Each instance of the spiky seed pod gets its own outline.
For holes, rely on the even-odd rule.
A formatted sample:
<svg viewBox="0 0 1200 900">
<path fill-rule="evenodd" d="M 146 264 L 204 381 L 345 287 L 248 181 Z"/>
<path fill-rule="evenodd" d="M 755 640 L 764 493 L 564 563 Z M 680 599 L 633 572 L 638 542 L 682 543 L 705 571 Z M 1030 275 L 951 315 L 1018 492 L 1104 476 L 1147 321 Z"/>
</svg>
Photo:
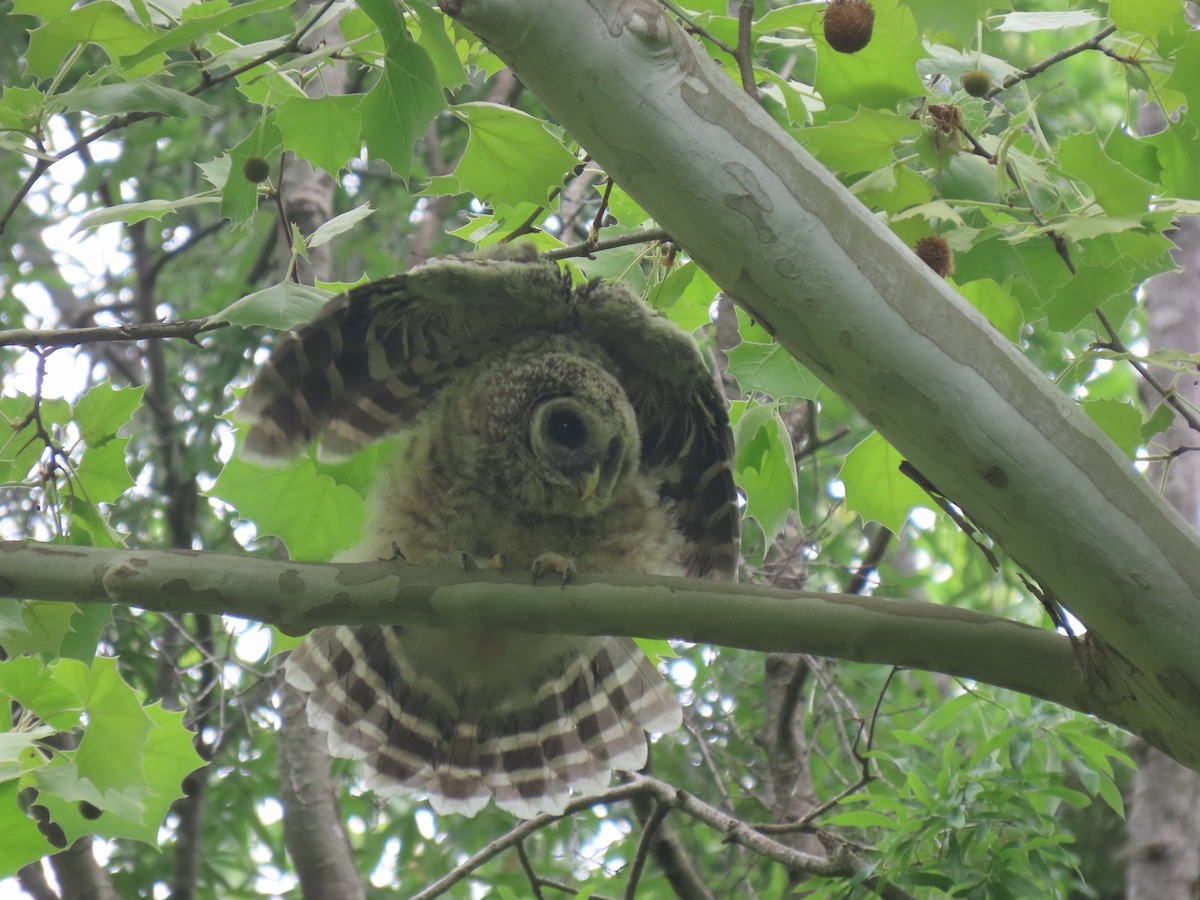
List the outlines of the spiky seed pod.
<svg viewBox="0 0 1200 900">
<path fill-rule="evenodd" d="M 942 236 L 932 235 L 920 239 L 916 242 L 914 249 L 918 257 L 924 262 L 940 277 L 945 278 L 954 271 L 953 253 L 947 241 Z"/>
<path fill-rule="evenodd" d="M 247 158 L 243 163 L 242 170 L 243 174 L 247 181 L 256 184 L 266 181 L 270 173 L 270 165 L 266 159 L 256 156 L 252 156 Z"/>
<path fill-rule="evenodd" d="M 961 84 L 964 91 L 972 97 L 983 97 L 992 89 L 992 80 L 990 75 L 982 69 L 975 69 L 965 73 L 961 79 Z"/>
<path fill-rule="evenodd" d="M 823 26 L 825 39 L 834 50 L 843 53 L 854 53 L 863 49 L 870 41 L 872 35 L 875 12 L 872 4 L 864 0 L 831 0 L 824 16 Z"/>
</svg>

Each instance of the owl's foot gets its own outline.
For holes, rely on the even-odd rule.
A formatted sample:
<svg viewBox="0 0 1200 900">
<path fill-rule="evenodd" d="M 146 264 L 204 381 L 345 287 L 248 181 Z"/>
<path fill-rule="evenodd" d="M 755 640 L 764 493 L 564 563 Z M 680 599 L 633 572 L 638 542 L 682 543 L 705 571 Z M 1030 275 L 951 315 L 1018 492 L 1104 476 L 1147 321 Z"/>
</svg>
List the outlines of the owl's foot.
<svg viewBox="0 0 1200 900">
<path fill-rule="evenodd" d="M 555 572 L 561 575 L 563 585 L 565 586 L 576 571 L 573 560 L 560 554 L 554 553 L 543 553 L 534 560 L 532 568 L 533 579 L 535 583 L 541 577 L 549 572 Z"/>
<path fill-rule="evenodd" d="M 465 571 L 475 571 L 480 568 L 473 555 L 463 551 L 459 555 L 462 566 Z M 485 568 L 493 569 L 501 573 L 505 570 L 506 558 L 503 554 L 495 554 L 488 561 Z"/>
</svg>

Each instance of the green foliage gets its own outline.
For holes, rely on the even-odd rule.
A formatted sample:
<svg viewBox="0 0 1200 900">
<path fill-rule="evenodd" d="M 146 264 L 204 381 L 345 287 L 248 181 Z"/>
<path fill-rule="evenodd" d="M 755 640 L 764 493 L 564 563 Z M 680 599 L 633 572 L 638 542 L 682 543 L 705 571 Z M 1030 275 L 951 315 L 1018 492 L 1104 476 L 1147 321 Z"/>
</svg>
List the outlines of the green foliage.
<svg viewBox="0 0 1200 900">
<path fill-rule="evenodd" d="M 505 81 L 500 60 L 427 0 L 294 10 L 281 0 L 203 0 L 173 4 L 0 0 L 0 212 L 14 203 L 1 237 L 0 328 L 122 324 L 210 315 L 236 325 L 189 342 L 58 351 L 44 361 L 6 349 L 0 444 L 0 522 L 5 534 L 71 543 L 246 550 L 322 560 L 358 540 L 366 491 L 387 445 L 333 467 L 308 458 L 271 470 L 239 459 L 227 415 L 264 334 L 305 321 L 343 284 L 400 271 L 413 259 L 521 238 L 544 250 L 625 238 L 627 246 L 570 250 L 575 277 L 623 278 L 667 316 L 725 355 L 736 388 L 737 485 L 745 493 L 747 578 L 823 590 L 846 587 L 885 527 L 895 548 L 867 574 L 875 591 L 1043 623 L 1044 614 L 1004 559 L 997 570 L 947 516 L 905 524 L 930 498 L 899 470 L 899 455 L 744 313 L 712 316 L 717 286 L 674 245 L 628 238 L 655 223 L 519 85 Z M 1176 0 L 1089 1 L 1065 10 L 1036 3 L 877 0 L 873 41 L 856 55 L 832 53 L 820 29 L 824 3 L 755 3 L 749 55 L 763 106 L 906 243 L 937 233 L 955 250 L 954 284 L 1005 340 L 1017 345 L 1134 460 L 1174 417 L 1166 403 L 1144 408 L 1129 360 L 1194 370 L 1196 359 L 1142 349 L 1138 285 L 1172 266 L 1167 230 L 1175 216 L 1200 213 L 1200 34 L 1187 28 Z M 198 823 L 200 896 L 251 897 L 291 888 L 277 801 L 270 673 L 264 631 L 232 620 L 178 619 L 84 604 L 0 602 L 0 692 L 7 700 L 0 743 L 0 874 L 54 850 L 45 834 L 120 837 L 107 866 L 119 896 L 156 896 L 176 878 L 171 852 L 182 812 L 159 831 L 184 777 L 204 760 L 208 815 Z M 1063 896 L 1107 887 L 1083 883 L 1089 860 L 1114 850 L 1074 843 L 1073 808 L 1117 823 L 1129 764 L 1121 734 L 1038 701 L 922 673 L 896 673 L 811 660 L 793 685 L 804 716 L 795 750 L 810 794 L 832 805 L 812 823 L 829 839 L 871 848 L 861 877 L 804 881 L 814 897 L 864 894 L 867 876 L 923 896 Z M 688 706 L 688 729 L 655 744 L 655 774 L 750 822 L 777 819 L 778 765 L 759 655 L 697 646 L 665 661 Z M 439 820 L 417 795 L 381 805 L 337 764 L 358 867 L 380 896 L 412 893 L 512 827 L 494 808 L 471 820 Z M 642 831 L 628 806 L 614 804 L 542 828 L 524 844 L 531 868 L 572 884 L 581 896 L 619 894 Z M 789 874 L 673 813 L 671 821 L 715 895 L 784 896 Z M 333 216 L 304 235 L 277 215 L 287 154 L 303 158 L 335 183 Z M 735 79 L 739 25 L 724 0 L 681 4 L 692 34 Z M 527 897 L 529 877 L 510 852 L 481 868 L 472 895 Z M 1139 91 L 1169 113 L 1160 133 L 1138 137 Z M 297 264 L 321 256 L 329 289 L 296 283 Z M 961 89 L 963 75 L 981 69 L 993 83 L 980 97 Z M 645 876 L 638 897 L 672 897 L 664 880 Z M 268 163 L 264 181 L 243 176 L 249 158 Z"/>
</svg>

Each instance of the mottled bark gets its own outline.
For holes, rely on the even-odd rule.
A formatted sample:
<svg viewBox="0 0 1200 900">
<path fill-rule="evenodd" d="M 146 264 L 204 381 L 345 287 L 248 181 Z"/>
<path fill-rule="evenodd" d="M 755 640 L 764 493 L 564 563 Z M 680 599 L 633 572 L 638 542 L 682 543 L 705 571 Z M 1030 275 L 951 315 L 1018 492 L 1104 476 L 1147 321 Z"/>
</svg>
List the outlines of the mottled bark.
<svg viewBox="0 0 1200 900">
<path fill-rule="evenodd" d="M 343 824 L 336 788 L 331 777 L 326 737 L 310 728 L 305 721 L 303 696 L 289 686 L 281 684 L 280 699 L 281 729 L 278 742 L 279 796 L 285 810 L 283 821 L 285 842 L 301 885 L 301 892 L 305 900 L 358 900 L 366 895 Z"/>
<path fill-rule="evenodd" d="M 279 711 L 283 722 L 278 739 L 278 766 L 285 841 L 305 898 L 339 898 L 351 900 L 365 896 L 341 815 L 336 789 L 330 776 L 330 760 L 325 737 L 308 727 L 301 694 L 281 683 Z M 281 188 L 281 199 L 286 220 L 280 227 L 295 225 L 302 235 L 310 234 L 334 215 L 334 181 L 325 173 L 312 167 L 306 160 L 290 157 L 285 160 Z M 296 279 L 310 284 L 316 279 L 333 280 L 329 244 L 312 250 L 296 260 Z M 332 64 L 306 85 L 309 96 L 343 93 L 347 84 L 344 65 Z M 336 24 L 331 23 L 313 35 L 320 43 L 340 40 Z"/>
<path fill-rule="evenodd" d="M 1200 862 L 1200 775 L 1139 740 L 1134 752 L 1138 763 L 1128 817 L 1127 900 L 1189 900 L 1197 896 Z M 1200 352 L 1200 219 L 1194 218 L 1184 221 L 1174 238 L 1179 247 L 1175 257 L 1183 270 L 1153 279 L 1145 288 L 1149 345 L 1154 349 L 1176 349 L 1194 353 Z M 1167 500 L 1192 524 L 1200 524 L 1200 451 L 1194 450 L 1177 455 L 1166 464 L 1156 464 L 1147 475 L 1157 484 L 1161 479 Z M 1168 452 L 1177 448 L 1200 445 L 1200 436 L 1178 419 L 1169 430 L 1155 439 L 1151 453 Z M 1180 396 L 1195 406 L 1200 404 L 1200 375 L 1195 370 L 1181 374 L 1158 369 L 1159 381 L 1174 385 Z M 1162 399 L 1145 395 L 1151 407 Z"/>
</svg>

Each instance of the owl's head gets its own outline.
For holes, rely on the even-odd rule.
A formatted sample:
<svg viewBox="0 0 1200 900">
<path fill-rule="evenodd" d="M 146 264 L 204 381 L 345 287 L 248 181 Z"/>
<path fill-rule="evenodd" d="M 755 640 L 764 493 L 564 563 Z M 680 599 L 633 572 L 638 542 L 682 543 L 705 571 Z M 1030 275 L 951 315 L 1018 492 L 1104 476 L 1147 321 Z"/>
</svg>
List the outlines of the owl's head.
<svg viewBox="0 0 1200 900">
<path fill-rule="evenodd" d="M 535 354 L 508 356 L 482 368 L 475 381 L 477 399 L 484 401 L 473 408 L 482 437 L 474 464 L 498 495 L 513 503 L 515 512 L 586 517 L 605 509 L 637 466 L 640 455 L 640 440 L 635 414 L 621 385 L 601 364 L 581 353 L 540 351 Z"/>
</svg>

